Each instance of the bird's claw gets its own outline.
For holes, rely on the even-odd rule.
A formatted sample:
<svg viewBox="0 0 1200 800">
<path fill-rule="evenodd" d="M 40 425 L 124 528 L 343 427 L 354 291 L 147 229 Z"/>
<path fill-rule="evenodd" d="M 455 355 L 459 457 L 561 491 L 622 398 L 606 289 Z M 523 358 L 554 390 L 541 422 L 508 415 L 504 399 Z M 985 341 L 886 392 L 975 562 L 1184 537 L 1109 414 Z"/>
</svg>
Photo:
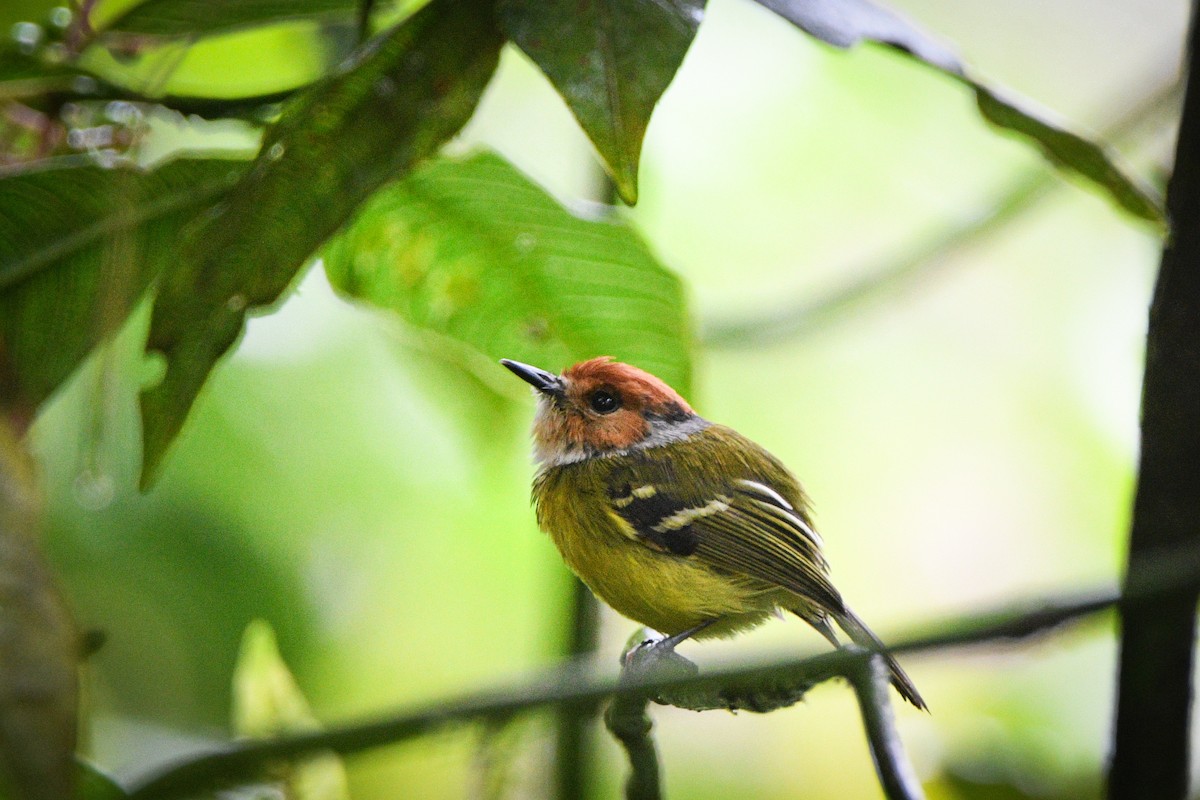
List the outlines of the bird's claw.
<svg viewBox="0 0 1200 800">
<path fill-rule="evenodd" d="M 682 638 L 676 636 L 653 638 L 640 638 L 643 632 L 639 631 L 638 641 L 622 655 L 621 681 L 635 681 L 648 679 L 652 676 L 657 677 L 665 677 L 673 675 L 691 675 L 698 672 L 698 668 L 694 663 L 675 652 L 675 648 Z"/>
</svg>

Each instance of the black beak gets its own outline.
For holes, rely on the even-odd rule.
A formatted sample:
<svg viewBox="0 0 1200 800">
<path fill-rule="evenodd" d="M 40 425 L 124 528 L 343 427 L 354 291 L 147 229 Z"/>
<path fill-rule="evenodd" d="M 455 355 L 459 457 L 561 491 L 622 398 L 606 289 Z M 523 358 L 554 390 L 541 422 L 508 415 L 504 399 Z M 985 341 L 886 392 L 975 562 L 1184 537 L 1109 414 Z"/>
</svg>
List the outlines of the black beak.
<svg viewBox="0 0 1200 800">
<path fill-rule="evenodd" d="M 563 393 L 563 386 L 562 381 L 557 375 L 527 364 L 507 359 L 501 359 L 500 363 L 516 375 L 542 393 L 554 397 L 561 397 Z"/>
</svg>

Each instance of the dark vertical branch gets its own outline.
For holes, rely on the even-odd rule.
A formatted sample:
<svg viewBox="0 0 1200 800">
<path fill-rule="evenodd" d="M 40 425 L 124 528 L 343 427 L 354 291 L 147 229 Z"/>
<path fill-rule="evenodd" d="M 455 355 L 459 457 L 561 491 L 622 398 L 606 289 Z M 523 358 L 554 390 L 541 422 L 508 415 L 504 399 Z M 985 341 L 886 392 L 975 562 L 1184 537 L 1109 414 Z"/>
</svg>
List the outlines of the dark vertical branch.
<svg viewBox="0 0 1200 800">
<path fill-rule="evenodd" d="M 889 699 L 890 671 L 883 656 L 876 653 L 861 659 L 851 674 L 851 678 L 859 704 L 872 756 L 884 795 L 890 800 L 925 800 L 922 787 L 905 754 L 895 723 L 894 713 Z"/>
<path fill-rule="evenodd" d="M 1167 209 L 1173 230 L 1164 251 L 1150 312 L 1142 404 L 1141 454 L 1125 586 L 1126 594 L 1144 595 L 1155 576 L 1150 568 L 1156 553 L 1171 547 L 1200 546 L 1200 78 L 1196 75 L 1198 3 L 1194 3 L 1188 54 L 1188 77 L 1172 177 L 1168 188 Z M 1110 800 L 1172 800 L 1186 798 L 1189 774 L 1189 730 L 1198 586 L 1194 583 L 1154 600 L 1130 601 L 1123 605 L 1116 725 L 1108 788 Z"/>
<path fill-rule="evenodd" d="M 594 701 L 561 705 L 557 711 L 557 728 L 554 773 L 554 797 L 560 800 L 584 800 L 591 782 L 593 722 L 598 713 L 599 703 Z M 589 589 L 577 578 L 572 575 L 570 625 L 564 654 L 569 660 L 583 657 L 597 650 L 599 623 L 599 605 Z"/>
</svg>

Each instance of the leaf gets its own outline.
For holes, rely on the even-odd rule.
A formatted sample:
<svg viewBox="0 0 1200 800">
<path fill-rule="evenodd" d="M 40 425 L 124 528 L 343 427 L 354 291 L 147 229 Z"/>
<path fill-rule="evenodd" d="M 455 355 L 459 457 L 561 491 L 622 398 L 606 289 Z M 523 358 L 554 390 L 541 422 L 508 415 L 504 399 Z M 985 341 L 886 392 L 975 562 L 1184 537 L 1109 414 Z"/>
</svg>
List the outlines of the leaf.
<svg viewBox="0 0 1200 800">
<path fill-rule="evenodd" d="M 179 232 L 187 220 L 226 191 L 246 167 L 236 161 L 188 160 L 172 163 L 152 172 L 91 166 L 42 170 L 0 178 L 0 374 L 7 379 L 0 393 L 0 404 L 27 417 L 59 386 L 95 345 L 117 330 L 156 274 L 176 257 Z"/>
<path fill-rule="evenodd" d="M 846 49 L 865 41 L 873 41 L 889 45 L 949 73 L 961 75 L 963 67 L 956 53 L 940 41 L 895 12 L 866 0 L 756 0 L 759 4 L 781 16 L 812 36 L 836 47 Z"/>
<path fill-rule="evenodd" d="M 236 735 L 254 738 L 271 738 L 288 733 L 314 731 L 320 728 L 306 700 L 278 650 L 274 632 L 266 621 L 256 620 L 248 625 L 244 633 L 233 680 L 233 727 Z M 349 797 L 345 772 L 341 759 L 331 753 L 321 753 L 283 767 L 280 777 L 286 788 L 284 795 L 291 800 L 345 800 Z"/>
<path fill-rule="evenodd" d="M 71 796 L 76 768 L 72 757 L 76 741 L 78 695 L 77 666 L 80 639 L 39 548 L 38 524 L 40 500 L 34 481 L 32 461 L 6 423 L 0 420 L 0 794 L 25 800 L 60 800 Z"/>
<path fill-rule="evenodd" d="M 629 205 L 636 203 L 640 150 L 651 112 L 678 69 L 703 17 L 706 0 L 593 0 L 581 3 L 574 0 L 499 0 L 498 9 L 499 22 L 507 36 L 537 64 L 561 94 L 598 151 L 621 196 Z"/>
<path fill-rule="evenodd" d="M 94 764 L 80 758 L 77 762 L 77 800 L 123 800 L 128 797 L 128 793 L 110 776 L 102 771 Z"/>
<path fill-rule="evenodd" d="M 1107 191 L 1117 204 L 1133 215 L 1157 224 L 1165 224 L 1166 218 L 1162 203 L 1152 190 L 1125 174 L 1114 155 L 1098 144 L 1048 122 L 1040 116 L 1021 108 L 1013 101 L 999 97 L 994 90 L 968 79 L 975 90 L 980 113 L 993 124 L 1028 137 L 1040 145 L 1046 158 L 1059 167 L 1076 173 Z"/>
<path fill-rule="evenodd" d="M 234 189 L 226 202 L 183 242 L 177 262 L 161 283 L 152 318 L 147 349 L 165 354 L 167 367 L 164 381 L 141 396 L 145 451 L 143 483 L 148 484 L 213 366 L 239 336 L 248 309 L 274 303 L 309 257 L 385 181 L 400 177 L 462 127 L 470 116 L 494 70 L 502 42 L 486 0 L 433 0 L 390 34 L 374 41 L 354 64 L 298 95 L 268 134 L 254 168 Z"/>
<path fill-rule="evenodd" d="M 102 25 L 104 30 L 135 34 L 202 37 L 246 27 L 288 20 L 307 19 L 338 19 L 348 22 L 353 21 L 357 4 L 356 0 L 148 0 L 137 5 L 118 17 Z"/>
<path fill-rule="evenodd" d="M 637 235 L 625 223 L 582 219 L 574 216 L 500 157 L 486 152 L 462 161 L 440 159 L 377 194 L 323 254 L 330 282 L 343 293 L 393 311 L 413 325 L 454 338 L 492 359 L 514 358 L 556 370 L 584 358 L 608 354 L 650 370 L 687 395 L 690 389 L 691 339 L 680 280 L 660 264 Z"/>
<path fill-rule="evenodd" d="M 950 48 L 900 15 L 869 0 L 756 0 L 762 5 L 818 39 L 840 48 L 849 48 L 863 41 L 872 41 L 890 46 L 942 71 L 971 88 L 975 93 L 980 113 L 991 123 L 1033 141 L 1055 166 L 1083 177 L 1107 193 L 1111 200 L 1129 213 L 1156 224 L 1166 224 L 1161 198 L 1142 181 L 1128 174 L 1115 155 L 1102 146 L 1067 130 L 1052 122 L 1044 113 L 1025 106 L 1023 102 L 1007 98 L 970 74 L 968 68 Z"/>
</svg>

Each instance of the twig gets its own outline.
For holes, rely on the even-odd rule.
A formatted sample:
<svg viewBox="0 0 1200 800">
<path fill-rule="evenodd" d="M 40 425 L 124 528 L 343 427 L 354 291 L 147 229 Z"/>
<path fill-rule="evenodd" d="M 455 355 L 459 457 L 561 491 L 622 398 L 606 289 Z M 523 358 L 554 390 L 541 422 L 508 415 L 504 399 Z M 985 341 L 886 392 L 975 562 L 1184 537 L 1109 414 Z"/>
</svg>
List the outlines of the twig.
<svg viewBox="0 0 1200 800">
<path fill-rule="evenodd" d="M 176 797 L 218 785 L 231 785 L 251 779 L 270 761 L 298 757 L 316 750 L 330 750 L 345 755 L 397 742 L 464 722 L 511 714 L 560 703 L 597 701 L 606 697 L 658 691 L 663 693 L 693 687 L 709 691 L 744 691 L 772 681 L 793 685 L 811 684 L 846 673 L 853 658 L 841 650 L 807 659 L 790 659 L 714 669 L 707 674 L 630 682 L 620 688 L 612 678 L 590 675 L 586 664 L 570 663 L 529 678 L 527 682 L 511 688 L 478 693 L 372 721 L 324 731 L 262 741 L 232 743 L 219 750 L 168 764 L 131 789 L 130 800 Z M 890 649 L 894 652 L 910 652 L 990 642 L 998 638 L 1025 637 L 1117 603 L 1116 595 L 1103 599 L 1088 598 L 1056 605 L 1051 611 L 1038 610 L 1025 620 L 1003 616 L 1003 612 L 970 619 L 948 632 L 903 642 Z"/>
<path fill-rule="evenodd" d="M 1142 404 L 1142 439 L 1126 581 L 1126 594 L 1133 594 L 1155 581 L 1155 565 L 1163 548 L 1200 550 L 1200 473 L 1196 469 L 1200 456 L 1200 348 L 1200 165 L 1200 2 L 1193 2 L 1188 49 L 1187 84 L 1175 154 L 1176 159 L 1167 194 L 1167 211 L 1172 227 L 1162 258 L 1149 316 Z M 1145 602 L 1130 602 L 1122 609 L 1118 696 L 1113 756 L 1108 778 L 1109 800 L 1180 800 L 1188 796 L 1191 704 L 1198 590 L 1194 584 Z"/>
<path fill-rule="evenodd" d="M 525 682 L 509 688 L 480 692 L 359 724 L 271 740 L 232 743 L 217 751 L 167 764 L 130 789 L 131 800 L 181 796 L 219 785 L 231 785 L 253 778 L 269 761 L 293 758 L 323 749 L 346 755 L 397 742 L 457 724 L 500 717 L 557 704 L 641 694 L 667 696 L 684 689 L 732 694 L 761 690 L 765 686 L 803 686 L 850 674 L 856 655 L 840 650 L 814 657 L 785 659 L 714 668 L 703 674 L 677 674 L 647 678 L 635 676 L 619 683 L 610 676 L 597 676 L 592 662 L 571 662 L 529 677 Z M 1200 552 L 1194 547 L 1164 551 L 1153 559 L 1146 571 L 1154 582 L 1130 586 L 1125 598 L 1113 591 L 1100 591 L 1031 606 L 1003 608 L 956 619 L 935 627 L 936 633 L 895 642 L 888 650 L 895 654 L 942 650 L 1028 638 L 1117 605 L 1150 600 L 1200 583 Z"/>
<path fill-rule="evenodd" d="M 366 43 L 370 36 L 371 20 L 372 13 L 375 5 L 375 0 L 361 0 L 357 3 L 356 16 L 357 44 L 360 46 Z"/>
<path fill-rule="evenodd" d="M 850 311 L 874 299 L 883 297 L 919 277 L 944 267 L 948 255 L 974 244 L 1020 216 L 1056 184 L 1056 172 L 1040 167 L 1025 172 L 995 194 L 986 212 L 967 220 L 951 224 L 933 237 L 904 250 L 908 254 L 897 259 L 889 258 L 868 267 L 846 268 L 843 273 L 862 276 L 821 298 L 801 300 L 792 307 L 773 313 L 755 315 L 749 318 L 711 322 L 702 327 L 701 338 L 709 347 L 749 347 L 822 331 Z M 1180 87 L 1175 79 L 1161 84 L 1103 131 L 1101 139 L 1124 140 L 1176 108 Z"/>
<path fill-rule="evenodd" d="M 852 670 L 849 677 L 854 687 L 867 735 L 871 753 L 881 785 L 888 800 L 924 800 L 925 796 L 917 777 L 904 753 L 903 746 L 895 725 L 894 713 L 889 699 L 890 673 L 885 658 L 878 653 L 862 651 L 856 670 Z"/>
</svg>

